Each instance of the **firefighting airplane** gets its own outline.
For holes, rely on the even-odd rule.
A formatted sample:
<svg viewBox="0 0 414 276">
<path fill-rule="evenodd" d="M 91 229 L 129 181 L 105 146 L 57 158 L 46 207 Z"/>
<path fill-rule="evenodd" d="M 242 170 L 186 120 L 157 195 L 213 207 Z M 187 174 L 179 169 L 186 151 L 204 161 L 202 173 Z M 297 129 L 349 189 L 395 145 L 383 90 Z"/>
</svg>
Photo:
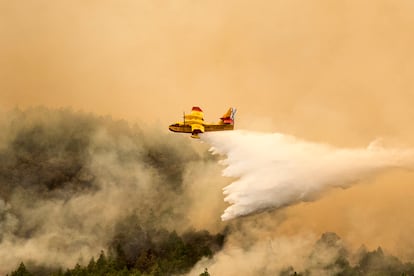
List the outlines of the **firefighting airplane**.
<svg viewBox="0 0 414 276">
<path fill-rule="evenodd" d="M 184 114 L 184 122 L 178 122 L 169 126 L 169 130 L 175 132 L 188 133 L 192 133 L 191 138 L 200 138 L 198 134 L 210 131 L 215 131 L 234 130 L 234 120 L 236 109 L 230 107 L 227 112 L 221 117 L 219 123 L 204 123 L 203 112 L 200 107 L 194 106 L 190 114 Z"/>
</svg>

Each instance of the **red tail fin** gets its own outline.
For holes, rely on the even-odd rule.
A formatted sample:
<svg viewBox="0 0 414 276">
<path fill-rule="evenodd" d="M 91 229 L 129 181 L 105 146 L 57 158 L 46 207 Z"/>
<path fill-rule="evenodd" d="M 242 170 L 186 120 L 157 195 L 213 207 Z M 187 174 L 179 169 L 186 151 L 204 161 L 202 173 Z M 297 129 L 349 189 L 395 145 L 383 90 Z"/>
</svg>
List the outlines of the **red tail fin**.
<svg viewBox="0 0 414 276">
<path fill-rule="evenodd" d="M 234 118 L 236 111 L 236 109 L 230 108 L 229 108 L 227 112 L 220 118 L 222 122 L 222 123 L 227 124 L 234 124 Z"/>
</svg>

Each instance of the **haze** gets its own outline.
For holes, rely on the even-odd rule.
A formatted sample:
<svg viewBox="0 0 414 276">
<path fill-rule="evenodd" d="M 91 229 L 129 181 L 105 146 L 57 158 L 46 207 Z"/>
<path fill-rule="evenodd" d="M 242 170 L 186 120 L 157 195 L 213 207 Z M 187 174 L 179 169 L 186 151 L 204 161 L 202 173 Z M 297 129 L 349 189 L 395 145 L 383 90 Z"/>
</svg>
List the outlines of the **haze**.
<svg viewBox="0 0 414 276">
<path fill-rule="evenodd" d="M 0 108 L 4 110 L 41 105 L 54 108 L 66 107 L 147 124 L 156 124 L 167 132 L 167 124 L 181 119 L 182 111 L 189 111 L 193 104 L 203 107 L 207 120 L 214 121 L 230 106 L 238 107 L 237 128 L 285 133 L 308 140 L 342 146 L 364 146 L 380 136 L 386 145 L 414 147 L 413 109 L 414 95 L 414 53 L 414 2 L 406 0 L 334 1 L 233 1 L 0 1 Z M 380 245 L 397 255 L 409 258 L 414 258 L 412 236 L 414 225 L 412 201 L 414 194 L 414 173 L 393 171 L 346 190 L 338 190 L 318 201 L 287 208 L 285 220 L 274 231 L 282 234 L 333 231 L 355 246 L 363 243 L 372 248 Z"/>
</svg>

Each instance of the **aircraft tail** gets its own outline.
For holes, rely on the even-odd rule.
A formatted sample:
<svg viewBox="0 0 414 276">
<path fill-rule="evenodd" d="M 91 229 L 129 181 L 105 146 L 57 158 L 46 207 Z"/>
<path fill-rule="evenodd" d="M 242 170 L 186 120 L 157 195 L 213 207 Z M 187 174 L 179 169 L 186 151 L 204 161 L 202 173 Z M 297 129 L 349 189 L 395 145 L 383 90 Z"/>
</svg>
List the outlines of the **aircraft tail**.
<svg viewBox="0 0 414 276">
<path fill-rule="evenodd" d="M 220 118 L 222 122 L 222 123 L 227 124 L 234 124 L 235 114 L 237 110 L 238 109 L 233 108 L 229 108 L 225 114 Z"/>
</svg>

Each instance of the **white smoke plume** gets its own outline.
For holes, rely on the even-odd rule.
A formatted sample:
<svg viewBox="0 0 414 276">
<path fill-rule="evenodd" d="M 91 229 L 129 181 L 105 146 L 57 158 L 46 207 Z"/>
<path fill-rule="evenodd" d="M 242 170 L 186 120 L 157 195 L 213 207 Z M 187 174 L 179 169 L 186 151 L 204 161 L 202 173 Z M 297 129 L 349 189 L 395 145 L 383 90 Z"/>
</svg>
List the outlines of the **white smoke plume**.
<svg viewBox="0 0 414 276">
<path fill-rule="evenodd" d="M 234 178 L 234 181 L 223 189 L 225 199 L 230 205 L 224 212 L 221 217 L 223 221 L 265 210 L 283 207 L 304 201 L 311 201 L 316 199 L 324 192 L 335 187 L 346 188 L 356 182 L 371 176 L 385 169 L 398 167 L 408 169 L 413 167 L 414 154 L 412 150 L 383 148 L 377 140 L 373 142 L 366 148 L 338 148 L 325 144 L 308 142 L 291 136 L 278 133 L 264 133 L 245 131 L 239 131 L 208 133 L 204 134 L 202 139 L 213 147 L 209 150 L 214 154 L 226 155 L 222 163 L 226 166 L 223 172 L 224 176 Z"/>
</svg>

